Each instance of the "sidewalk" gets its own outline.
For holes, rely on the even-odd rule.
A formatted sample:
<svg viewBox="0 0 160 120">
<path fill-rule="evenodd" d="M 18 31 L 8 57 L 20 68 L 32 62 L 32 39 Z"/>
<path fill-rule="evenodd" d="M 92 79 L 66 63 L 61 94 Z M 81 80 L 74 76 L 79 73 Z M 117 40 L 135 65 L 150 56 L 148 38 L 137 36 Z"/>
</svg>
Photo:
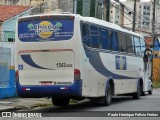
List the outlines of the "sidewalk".
<svg viewBox="0 0 160 120">
<path fill-rule="evenodd" d="M 21 98 L 17 97 L 15 98 L 10 98 L 4 99 L 0 99 L 0 112 L 11 111 L 23 109 L 31 109 L 35 107 L 42 106 L 47 106 L 52 105 L 51 99 L 50 101 L 48 98 Z"/>
</svg>

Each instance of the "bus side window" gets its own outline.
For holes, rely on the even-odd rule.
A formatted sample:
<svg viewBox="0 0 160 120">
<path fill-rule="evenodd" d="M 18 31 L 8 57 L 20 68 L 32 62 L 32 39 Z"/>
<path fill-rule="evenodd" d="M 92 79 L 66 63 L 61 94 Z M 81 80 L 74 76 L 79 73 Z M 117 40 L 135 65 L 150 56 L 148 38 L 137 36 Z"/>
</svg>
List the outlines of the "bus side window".
<svg viewBox="0 0 160 120">
<path fill-rule="evenodd" d="M 89 24 L 82 23 L 82 38 L 83 42 L 86 46 L 91 47 L 90 36 Z"/>
<path fill-rule="evenodd" d="M 145 47 L 145 42 L 143 38 L 140 38 L 141 46 L 141 52 L 143 53 L 145 51 L 146 45 Z"/>
<path fill-rule="evenodd" d="M 140 38 L 136 36 L 134 36 L 135 49 L 136 55 L 139 55 L 140 57 L 141 53 L 141 49 Z"/>
<path fill-rule="evenodd" d="M 126 47 L 126 38 L 124 33 L 118 32 L 117 31 L 118 37 L 119 47 L 119 51 L 122 52 L 127 52 Z"/>
<path fill-rule="evenodd" d="M 100 47 L 101 49 L 105 49 L 108 50 L 109 48 L 109 41 L 108 34 L 108 30 L 101 28 L 100 29 Z"/>
<path fill-rule="evenodd" d="M 133 36 L 132 36 L 128 34 L 126 35 L 127 41 L 127 49 L 128 53 L 132 53 L 135 54 L 134 43 L 134 41 Z"/>
<path fill-rule="evenodd" d="M 114 51 L 119 51 L 119 45 L 118 41 L 117 32 L 113 31 L 112 31 L 110 39 L 110 44 L 111 48 L 110 49 Z"/>
<path fill-rule="evenodd" d="M 90 26 L 91 34 L 91 38 L 92 48 L 99 48 L 99 38 L 98 27 L 92 25 Z"/>
<path fill-rule="evenodd" d="M 87 33 L 86 28 L 86 24 L 84 22 L 82 25 L 82 36 L 85 37 L 86 37 L 86 31 Z"/>
</svg>

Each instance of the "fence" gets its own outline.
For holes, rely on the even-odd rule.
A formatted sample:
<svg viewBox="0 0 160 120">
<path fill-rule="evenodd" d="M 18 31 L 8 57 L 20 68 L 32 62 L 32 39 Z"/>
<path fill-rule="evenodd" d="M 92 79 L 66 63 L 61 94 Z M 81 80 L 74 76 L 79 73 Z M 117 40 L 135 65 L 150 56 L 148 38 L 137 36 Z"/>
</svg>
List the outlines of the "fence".
<svg viewBox="0 0 160 120">
<path fill-rule="evenodd" d="M 156 57 L 158 58 L 153 58 L 153 82 L 160 82 L 160 58 Z"/>
<path fill-rule="evenodd" d="M 14 60 L 14 47 L 15 47 L 14 43 L 4 42 L 0 42 L 0 98 L 5 98 L 12 97 L 16 96 L 16 90 L 15 77 Z"/>
</svg>

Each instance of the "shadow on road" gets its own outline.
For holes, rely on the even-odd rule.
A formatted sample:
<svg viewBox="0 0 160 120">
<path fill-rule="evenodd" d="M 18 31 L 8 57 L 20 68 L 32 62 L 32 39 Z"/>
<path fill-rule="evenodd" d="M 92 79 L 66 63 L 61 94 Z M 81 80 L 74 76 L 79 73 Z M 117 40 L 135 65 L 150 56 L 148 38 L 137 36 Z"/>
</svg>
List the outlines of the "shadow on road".
<svg viewBox="0 0 160 120">
<path fill-rule="evenodd" d="M 47 108 L 43 108 L 46 109 L 42 112 L 46 111 L 44 112 L 52 112 L 56 113 L 57 111 L 57 113 L 62 112 L 68 112 L 66 113 L 73 112 L 88 111 L 92 111 L 96 109 L 96 110 L 100 110 L 101 108 L 105 108 L 106 106 L 102 105 L 96 104 L 91 103 L 90 100 L 86 99 L 88 100 L 84 100 L 74 104 L 70 104 L 69 106 L 61 107 L 55 106 Z M 108 106 L 106 107 L 108 108 L 113 106 L 114 105 L 125 103 L 128 101 L 128 102 L 133 101 L 134 101 L 136 100 L 131 97 L 127 96 L 117 96 L 112 99 L 112 103 L 111 106 Z M 141 99 L 143 99 L 142 97 Z"/>
</svg>

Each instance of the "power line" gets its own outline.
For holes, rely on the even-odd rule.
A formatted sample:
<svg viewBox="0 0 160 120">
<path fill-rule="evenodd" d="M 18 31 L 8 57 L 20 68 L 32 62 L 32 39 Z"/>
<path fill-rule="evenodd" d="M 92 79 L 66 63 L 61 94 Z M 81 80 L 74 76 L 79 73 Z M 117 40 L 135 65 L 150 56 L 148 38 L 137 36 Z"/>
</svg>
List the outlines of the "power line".
<svg viewBox="0 0 160 120">
<path fill-rule="evenodd" d="M 121 2 L 118 0 L 113 0 L 119 3 L 124 6 L 127 11 L 130 11 L 128 12 L 131 16 L 134 12 L 132 9 L 125 5 Z M 139 12 L 135 12 L 136 14 L 136 16 L 139 16 L 140 15 L 147 18 L 148 20 L 148 17 L 144 16 L 140 13 Z M 138 18 L 138 17 L 135 18 L 139 19 Z"/>
<path fill-rule="evenodd" d="M 140 25 L 143 23 L 143 24 L 147 22 L 147 23 L 151 23 L 152 21 L 150 18 L 147 17 L 147 16 L 144 16 L 142 14 L 138 13 L 140 15 L 137 17 L 136 23 L 137 23 Z M 133 13 L 133 11 L 130 11 L 131 13 Z M 128 15 L 129 16 L 129 14 L 126 13 L 126 15 Z M 132 15 L 130 14 L 130 18 Z M 144 19 L 144 18 L 147 18 L 147 19 Z M 157 25 L 157 23 L 154 24 Z M 140 27 L 140 29 L 143 29 Z M 123 4 L 125 6 L 126 9 L 126 6 Z M 128 8 L 127 10 L 129 10 Z M 143 18 L 143 20 L 141 18 Z M 140 19 L 139 21 L 138 19 Z M 149 20 L 148 22 L 147 20 Z M 145 27 L 144 25 L 143 27 Z M 125 17 L 125 16 L 123 15 Z M 139 17 L 141 17 L 139 18 Z M 122 14 L 122 13 L 121 13 Z M 130 21 L 131 21 L 131 20 Z M 148 28 L 148 27 L 147 27 Z M 157 27 L 156 27 L 157 28 Z M 146 29 L 146 28 L 145 28 Z"/>
<path fill-rule="evenodd" d="M 138 24 L 140 24 L 141 25 L 141 22 L 145 23 L 148 22 L 148 23 L 151 23 L 152 21 L 151 19 L 141 14 L 141 13 L 137 13 L 137 12 L 134 13 L 138 14 L 138 17 L 135 18 L 139 19 L 139 17 L 144 19 L 143 20 L 140 19 L 140 21 L 139 20 L 136 20 L 136 24 L 138 22 Z M 132 15 L 134 12 L 128 7 L 125 5 L 124 4 L 117 0 L 113 0 L 119 3 L 124 6 L 127 11 L 130 11 L 128 13 L 130 12 L 130 15 Z M 149 20 L 149 21 L 146 21 L 146 20 Z M 146 18 L 146 20 L 144 18 Z M 127 14 L 128 15 L 128 14 Z M 139 23 L 140 22 L 140 23 Z"/>
<path fill-rule="evenodd" d="M 114 7 L 119 10 L 119 11 L 123 16 L 123 11 L 121 9 L 117 8 L 115 4 L 112 3 L 113 7 Z M 127 17 L 124 13 L 124 17 L 130 21 L 132 21 Z M 120 26 L 124 27 L 125 24 L 121 24 Z M 131 22 L 130 24 L 132 24 Z M 126 23 L 126 25 L 127 25 L 127 24 Z M 129 25 L 129 24 L 128 23 L 128 25 Z"/>
</svg>

